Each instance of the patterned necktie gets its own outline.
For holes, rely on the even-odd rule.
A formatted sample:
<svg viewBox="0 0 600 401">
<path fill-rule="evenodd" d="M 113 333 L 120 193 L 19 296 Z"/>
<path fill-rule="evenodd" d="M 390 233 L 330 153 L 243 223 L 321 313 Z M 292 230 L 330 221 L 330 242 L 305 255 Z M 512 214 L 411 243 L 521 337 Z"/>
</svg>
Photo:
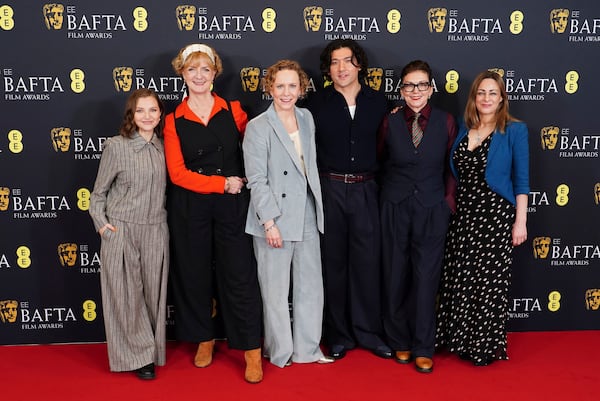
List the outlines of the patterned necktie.
<svg viewBox="0 0 600 401">
<path fill-rule="evenodd" d="M 420 115 L 420 113 L 415 113 L 411 131 L 412 135 L 412 140 L 415 147 L 418 147 L 423 137 L 423 131 L 420 126 L 418 122 L 418 119 Z"/>
</svg>

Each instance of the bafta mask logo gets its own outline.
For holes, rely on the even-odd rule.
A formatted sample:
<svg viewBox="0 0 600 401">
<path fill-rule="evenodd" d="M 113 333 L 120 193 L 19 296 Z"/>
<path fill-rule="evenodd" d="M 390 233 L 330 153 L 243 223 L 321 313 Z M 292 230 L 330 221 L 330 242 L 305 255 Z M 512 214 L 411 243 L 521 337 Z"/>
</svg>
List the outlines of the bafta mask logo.
<svg viewBox="0 0 600 401">
<path fill-rule="evenodd" d="M 51 129 L 51 138 L 53 147 L 56 152 L 68 152 L 70 147 L 71 139 L 71 129 L 66 127 L 57 127 Z"/>
<path fill-rule="evenodd" d="M 306 32 L 315 32 L 319 31 L 322 21 L 323 12 L 323 8 L 319 6 L 309 6 L 304 8 L 303 12 L 303 16 L 305 28 Z"/>
<path fill-rule="evenodd" d="M 438 33 L 443 32 L 446 22 L 447 10 L 446 8 L 442 8 L 436 7 L 438 8 L 430 8 L 427 15 L 429 27 L 430 32 L 434 32 Z"/>
<path fill-rule="evenodd" d="M 77 252 L 78 246 L 74 243 L 62 243 L 58 245 L 57 249 L 61 266 L 66 267 L 72 267 L 75 265 L 77 258 Z"/>
<path fill-rule="evenodd" d="M 240 75 L 242 87 L 245 92 L 254 92 L 258 89 L 260 81 L 259 77 L 260 75 L 260 69 L 257 67 L 245 67 L 240 70 Z"/>
<path fill-rule="evenodd" d="M 133 67 L 115 67 L 113 70 L 113 77 L 115 88 L 118 92 L 122 91 L 124 92 L 128 92 L 131 90 L 133 79 Z"/>
<path fill-rule="evenodd" d="M 586 300 L 586 309 L 595 311 L 600 309 L 600 289 L 587 289 L 586 292 L 585 296 Z"/>
<path fill-rule="evenodd" d="M 43 9 L 44 19 L 46 26 L 48 30 L 60 30 L 62 27 L 64 16 L 64 5 L 57 3 L 49 3 L 43 5 Z"/>
<path fill-rule="evenodd" d="M 566 29 L 569 15 L 569 9 L 552 9 L 550 12 L 550 17 L 551 33 L 564 33 Z"/>
<path fill-rule="evenodd" d="M 177 19 L 178 27 L 180 31 L 191 31 L 194 27 L 196 11 L 196 7 L 192 5 L 180 5 L 176 7 L 176 15 Z"/>
<path fill-rule="evenodd" d="M 533 240 L 533 250 L 535 259 L 544 259 L 548 257 L 550 246 L 550 241 L 551 241 L 550 237 L 535 237 Z"/>
<path fill-rule="evenodd" d="M 7 211 L 9 206 L 10 200 L 9 196 L 10 192 L 9 188 L 7 187 L 0 187 L 0 211 Z"/>
<path fill-rule="evenodd" d="M 383 69 L 381 68 L 369 68 L 367 69 L 367 73 L 366 80 L 368 85 L 373 89 L 378 91 L 380 88 L 382 83 L 383 77 Z"/>
<path fill-rule="evenodd" d="M 502 78 L 503 78 L 505 73 L 504 69 L 500 68 L 489 68 L 488 71 L 493 72 L 494 72 L 500 76 Z"/>
<path fill-rule="evenodd" d="M 15 300 L 0 300 L 0 321 L 3 323 L 13 323 L 17 321 L 18 302 Z"/>
<path fill-rule="evenodd" d="M 559 127 L 553 126 L 548 126 L 542 128 L 540 132 L 541 144 L 543 150 L 554 150 L 558 141 Z"/>
<path fill-rule="evenodd" d="M 594 186 L 594 200 L 596 205 L 600 205 L 600 183 L 596 183 Z M 0 210 L 2 210 L 1 207 L 2 203 L 0 201 Z M 1 197 L 1 193 L 0 191 L 0 195 Z M 1 192 L 1 187 L 0 190 Z"/>
</svg>

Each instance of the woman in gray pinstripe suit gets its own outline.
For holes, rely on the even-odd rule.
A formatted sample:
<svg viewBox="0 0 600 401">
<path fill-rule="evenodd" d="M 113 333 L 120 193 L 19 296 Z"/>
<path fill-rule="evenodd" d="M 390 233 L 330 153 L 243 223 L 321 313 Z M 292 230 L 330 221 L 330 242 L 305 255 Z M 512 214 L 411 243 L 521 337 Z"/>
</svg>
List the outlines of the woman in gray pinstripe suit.
<svg viewBox="0 0 600 401">
<path fill-rule="evenodd" d="M 124 116 L 119 135 L 106 140 L 91 200 L 89 211 L 95 227 L 101 237 L 101 281 L 102 301 L 110 371 L 134 371 L 140 379 L 153 379 L 155 375 L 154 364 L 161 366 L 165 364 L 166 357 L 165 344 L 166 298 L 169 252 L 165 202 L 166 172 L 163 143 L 161 137 L 164 113 L 164 108 L 156 93 L 147 89 L 138 89 L 132 93 L 127 101 Z"/>
</svg>

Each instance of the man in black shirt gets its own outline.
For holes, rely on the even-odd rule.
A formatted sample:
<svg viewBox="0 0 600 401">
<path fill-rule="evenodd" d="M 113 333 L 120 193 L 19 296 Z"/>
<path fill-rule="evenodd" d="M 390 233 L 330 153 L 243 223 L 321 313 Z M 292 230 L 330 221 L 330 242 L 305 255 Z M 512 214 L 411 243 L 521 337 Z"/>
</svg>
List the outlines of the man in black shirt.
<svg viewBox="0 0 600 401">
<path fill-rule="evenodd" d="M 392 352 L 383 339 L 381 301 L 380 233 L 378 203 L 378 186 L 374 179 L 377 169 L 377 135 L 379 127 L 388 109 L 385 97 L 364 83 L 368 62 L 365 52 L 355 41 L 347 39 L 331 41 L 321 53 L 321 70 L 326 79 L 334 82 L 311 97 L 307 105 L 314 117 L 316 128 L 317 157 L 321 180 L 325 217 L 325 231 L 322 241 L 322 251 L 325 297 L 325 337 L 331 356 L 338 359 L 343 358 L 348 350 L 358 346 L 371 350 L 375 355 L 385 358 L 392 358 Z"/>
</svg>

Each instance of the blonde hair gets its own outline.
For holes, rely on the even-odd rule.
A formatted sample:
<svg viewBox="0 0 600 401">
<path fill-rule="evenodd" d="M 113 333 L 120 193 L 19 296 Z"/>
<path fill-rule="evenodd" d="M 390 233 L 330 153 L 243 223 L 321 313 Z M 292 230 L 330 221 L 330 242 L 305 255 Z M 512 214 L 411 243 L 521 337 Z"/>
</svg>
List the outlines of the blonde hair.
<svg viewBox="0 0 600 401">
<path fill-rule="evenodd" d="M 213 48 L 206 45 L 201 45 L 212 52 L 212 56 L 208 53 L 201 50 L 193 51 L 189 54 L 185 54 L 187 48 L 194 45 L 189 45 L 181 49 L 171 63 L 174 70 L 177 74 L 181 76 L 184 69 L 191 65 L 199 63 L 200 59 L 204 58 L 216 73 L 215 76 L 219 76 L 222 71 L 222 62 L 219 56 Z"/>
</svg>

